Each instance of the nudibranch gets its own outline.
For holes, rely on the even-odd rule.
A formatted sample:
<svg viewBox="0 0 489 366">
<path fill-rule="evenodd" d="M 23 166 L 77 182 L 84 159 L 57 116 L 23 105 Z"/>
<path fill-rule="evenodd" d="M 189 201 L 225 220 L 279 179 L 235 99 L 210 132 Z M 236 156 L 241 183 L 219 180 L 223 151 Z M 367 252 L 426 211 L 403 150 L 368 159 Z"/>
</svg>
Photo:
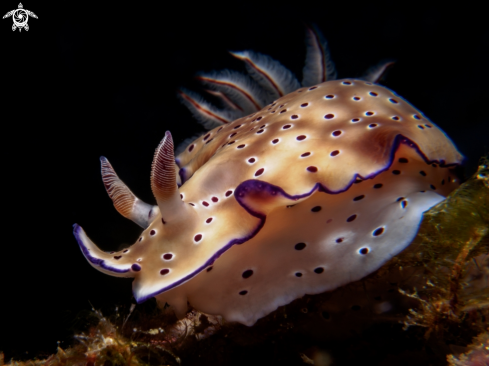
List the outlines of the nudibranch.
<svg viewBox="0 0 489 366">
<path fill-rule="evenodd" d="M 325 292 L 365 277 L 408 246 L 415 236 L 424 212 L 444 199 L 459 184 L 451 168 L 462 162 L 462 157 L 450 140 L 438 127 L 401 97 L 374 82 L 381 76 L 379 72 L 367 79 L 336 79 L 324 39 L 314 30 L 308 29 L 308 51 L 302 86 L 288 70 L 268 57 L 250 52 L 233 53 L 245 62 L 251 78 L 229 72 L 198 76 L 229 108 L 219 110 L 185 90 L 179 94 L 193 112 L 215 127 L 193 141 L 176 158 L 171 134 L 167 132 L 156 150 L 151 171 L 151 186 L 157 205 L 147 204 L 139 200 L 119 178 L 106 158 L 101 158 L 104 184 L 118 211 L 145 229 L 135 243 L 125 250 L 107 253 L 99 249 L 78 225 L 74 225 L 74 234 L 83 253 L 92 266 L 109 275 L 134 278 L 133 293 L 139 303 L 153 297 L 161 304 L 169 304 L 180 317 L 186 313 L 188 304 L 205 313 L 223 316 L 226 320 L 251 325 L 278 307 L 304 295 Z M 237 112 L 243 116 L 233 120 Z"/>
</svg>

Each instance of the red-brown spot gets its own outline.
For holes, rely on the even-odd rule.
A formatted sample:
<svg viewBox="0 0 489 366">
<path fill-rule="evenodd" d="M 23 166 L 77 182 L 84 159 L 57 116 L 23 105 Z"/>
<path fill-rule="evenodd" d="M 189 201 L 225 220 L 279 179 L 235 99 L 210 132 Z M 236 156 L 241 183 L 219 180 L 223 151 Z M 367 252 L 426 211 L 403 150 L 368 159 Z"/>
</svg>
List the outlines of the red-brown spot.
<svg viewBox="0 0 489 366">
<path fill-rule="evenodd" d="M 240 149 L 244 148 L 246 145 L 244 144 L 240 144 L 242 145 L 238 145 L 237 148 Z"/>
<path fill-rule="evenodd" d="M 332 135 L 336 137 L 342 134 L 342 131 L 341 130 L 337 130 L 333 132 Z"/>
<path fill-rule="evenodd" d="M 299 118 L 298 115 L 292 115 L 290 118 L 294 120 L 294 119 L 298 119 Z"/>
<path fill-rule="evenodd" d="M 202 234 L 198 234 L 194 236 L 194 240 L 195 242 L 199 242 L 202 238 Z"/>
<path fill-rule="evenodd" d="M 308 103 L 305 103 L 301 104 L 301 107 L 303 108 L 308 106 Z"/>
<path fill-rule="evenodd" d="M 327 114 L 323 117 L 326 119 L 330 119 L 334 118 L 334 114 L 328 113 L 330 114 Z"/>
<path fill-rule="evenodd" d="M 156 232 L 155 230 L 151 230 L 150 233 L 151 236 L 153 236 L 157 233 Z"/>
<path fill-rule="evenodd" d="M 205 141 L 210 137 L 210 133 L 209 133 L 202 139 Z"/>
<path fill-rule="evenodd" d="M 307 166 L 307 171 L 312 172 L 314 173 L 318 171 L 318 168 L 314 166 L 309 166 L 308 168 Z"/>
<path fill-rule="evenodd" d="M 257 160 L 254 158 L 249 158 L 248 161 L 249 163 L 253 163 Z"/>
<path fill-rule="evenodd" d="M 171 271 L 168 269 L 162 269 L 160 272 L 161 275 L 165 275 L 169 273 Z"/>
<path fill-rule="evenodd" d="M 232 190 L 228 190 L 227 192 L 226 190 L 225 196 L 228 197 L 234 192 Z"/>
<path fill-rule="evenodd" d="M 277 144 L 279 141 L 279 139 L 276 139 L 272 140 L 273 145 L 274 144 Z"/>
<path fill-rule="evenodd" d="M 264 168 L 261 168 L 255 172 L 255 176 L 259 176 L 263 174 L 264 170 Z"/>
<path fill-rule="evenodd" d="M 306 139 L 306 136 L 304 135 L 300 135 L 295 138 L 299 141 L 303 141 L 302 140 Z"/>
<path fill-rule="evenodd" d="M 207 221 L 204 221 L 208 224 L 212 222 L 213 218 L 211 217 L 205 220 Z"/>
<path fill-rule="evenodd" d="M 306 152 L 302 154 L 301 153 L 301 157 L 306 157 L 312 154 L 310 152 Z"/>
<path fill-rule="evenodd" d="M 288 129 L 292 126 L 290 125 L 285 125 L 281 128 L 284 129 Z"/>
<path fill-rule="evenodd" d="M 167 253 L 163 255 L 163 257 L 165 260 L 169 260 L 172 259 L 173 255 L 174 254 Z"/>
<path fill-rule="evenodd" d="M 213 203 L 214 202 L 215 203 L 219 201 L 218 197 L 213 196 L 211 199 Z"/>
<path fill-rule="evenodd" d="M 339 150 L 335 150 L 331 152 L 330 155 L 333 156 L 333 157 L 338 155 L 339 154 Z"/>
</svg>

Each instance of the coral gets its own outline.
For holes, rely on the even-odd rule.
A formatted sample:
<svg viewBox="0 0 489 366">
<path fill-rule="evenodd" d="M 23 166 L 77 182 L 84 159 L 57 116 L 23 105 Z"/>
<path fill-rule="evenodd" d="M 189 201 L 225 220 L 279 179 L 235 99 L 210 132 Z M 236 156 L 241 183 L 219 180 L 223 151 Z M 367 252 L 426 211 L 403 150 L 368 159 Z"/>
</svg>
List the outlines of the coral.
<svg viewBox="0 0 489 366">
<path fill-rule="evenodd" d="M 458 355 L 459 356 L 451 355 L 447 356 L 449 366 L 485 366 L 489 364 L 489 332 L 486 331 L 475 338 L 472 344 L 468 346 L 468 350 L 462 354 Z"/>
</svg>

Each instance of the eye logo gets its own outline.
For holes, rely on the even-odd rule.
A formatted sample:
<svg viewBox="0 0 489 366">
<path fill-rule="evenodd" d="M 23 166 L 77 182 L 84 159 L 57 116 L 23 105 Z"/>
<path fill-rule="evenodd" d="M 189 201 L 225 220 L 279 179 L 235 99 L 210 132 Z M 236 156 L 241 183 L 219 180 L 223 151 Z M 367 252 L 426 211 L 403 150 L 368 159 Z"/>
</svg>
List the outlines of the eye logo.
<svg viewBox="0 0 489 366">
<path fill-rule="evenodd" d="M 24 9 L 22 3 L 19 3 L 18 8 L 9 12 L 3 16 L 3 19 L 7 18 L 11 16 L 12 16 L 14 25 L 13 23 L 12 30 L 14 31 L 18 28 L 20 33 L 23 27 L 27 32 L 29 29 L 29 27 L 27 23 L 30 16 L 37 19 L 38 17 L 32 12 L 28 10 Z"/>
</svg>

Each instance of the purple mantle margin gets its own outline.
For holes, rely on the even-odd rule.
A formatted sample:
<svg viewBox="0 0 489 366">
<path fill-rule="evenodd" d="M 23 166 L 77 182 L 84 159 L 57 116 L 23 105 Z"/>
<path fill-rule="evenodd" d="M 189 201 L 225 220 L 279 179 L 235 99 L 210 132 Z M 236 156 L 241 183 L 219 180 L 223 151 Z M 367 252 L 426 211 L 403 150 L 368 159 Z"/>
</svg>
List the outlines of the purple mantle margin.
<svg viewBox="0 0 489 366">
<path fill-rule="evenodd" d="M 427 164 L 437 163 L 442 167 L 448 167 L 460 165 L 463 162 L 457 163 L 446 164 L 445 160 L 436 160 L 430 161 L 413 141 L 399 134 L 395 138 L 392 147 L 388 163 L 382 168 L 365 177 L 355 174 L 345 188 L 337 191 L 330 190 L 320 183 L 316 183 L 310 191 L 299 195 L 290 195 L 281 188 L 266 182 L 254 179 L 245 181 L 238 185 L 234 193 L 236 199 L 241 206 L 251 215 L 260 219 L 260 221 L 256 228 L 247 236 L 233 239 L 218 251 L 200 267 L 192 273 L 169 285 L 159 290 L 139 298 L 135 296 L 137 303 L 142 303 L 151 298 L 178 286 L 186 282 L 211 265 L 226 251 L 236 244 L 242 244 L 253 238 L 264 226 L 266 219 L 266 215 L 252 210 L 243 203 L 244 197 L 248 194 L 259 191 L 266 191 L 271 195 L 279 194 L 293 201 L 309 196 L 317 190 L 329 194 L 338 194 L 348 190 L 351 186 L 358 178 L 362 180 L 371 179 L 383 172 L 389 169 L 393 162 L 395 154 L 400 144 L 405 144 L 412 148 L 414 148 Z M 92 257 L 80 238 L 79 235 L 81 229 L 76 223 L 74 226 L 74 234 L 82 251 L 87 259 L 93 264 L 101 267 L 106 270 L 118 273 L 124 273 L 130 271 L 130 269 L 124 270 L 117 269 L 107 265 L 103 260 Z M 180 171 L 181 176 L 185 174 Z"/>
</svg>

